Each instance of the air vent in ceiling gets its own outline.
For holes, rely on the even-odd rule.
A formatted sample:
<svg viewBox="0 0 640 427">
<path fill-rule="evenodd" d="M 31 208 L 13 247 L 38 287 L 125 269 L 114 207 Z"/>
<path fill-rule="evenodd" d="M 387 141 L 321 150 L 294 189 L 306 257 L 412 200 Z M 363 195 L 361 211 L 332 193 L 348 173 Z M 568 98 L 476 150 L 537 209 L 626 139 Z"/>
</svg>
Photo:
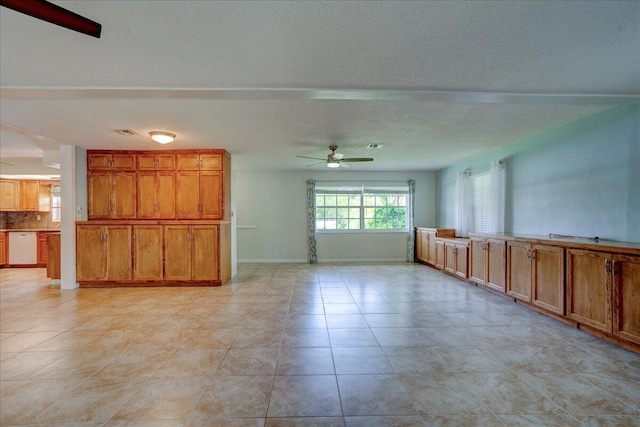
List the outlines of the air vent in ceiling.
<svg viewBox="0 0 640 427">
<path fill-rule="evenodd" d="M 130 129 L 124 129 L 122 130 L 113 130 L 117 133 L 121 135 L 128 136 L 133 136 L 138 135 L 138 133 Z"/>
<path fill-rule="evenodd" d="M 377 149 L 382 147 L 384 145 L 382 144 L 368 144 L 367 147 L 367 149 Z"/>
</svg>

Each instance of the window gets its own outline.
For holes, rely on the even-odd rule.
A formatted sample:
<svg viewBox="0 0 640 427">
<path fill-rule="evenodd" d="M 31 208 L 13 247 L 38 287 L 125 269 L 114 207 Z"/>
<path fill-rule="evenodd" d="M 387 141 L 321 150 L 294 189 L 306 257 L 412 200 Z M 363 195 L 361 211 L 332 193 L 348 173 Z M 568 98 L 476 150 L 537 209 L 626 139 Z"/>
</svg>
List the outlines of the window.
<svg viewBox="0 0 640 427">
<path fill-rule="evenodd" d="M 61 207 L 60 186 L 58 185 L 52 185 L 51 208 L 51 222 L 61 222 Z"/>
<path fill-rule="evenodd" d="M 317 185 L 316 190 L 316 227 L 318 231 L 358 230 L 362 231 L 385 230 L 406 230 L 407 225 L 407 205 L 408 189 L 406 185 L 398 186 L 371 186 L 361 185 L 327 186 Z"/>
<path fill-rule="evenodd" d="M 470 224 L 469 231 L 474 232 L 488 232 L 488 219 L 490 172 L 487 170 L 470 175 L 469 191 L 470 211 Z"/>
</svg>

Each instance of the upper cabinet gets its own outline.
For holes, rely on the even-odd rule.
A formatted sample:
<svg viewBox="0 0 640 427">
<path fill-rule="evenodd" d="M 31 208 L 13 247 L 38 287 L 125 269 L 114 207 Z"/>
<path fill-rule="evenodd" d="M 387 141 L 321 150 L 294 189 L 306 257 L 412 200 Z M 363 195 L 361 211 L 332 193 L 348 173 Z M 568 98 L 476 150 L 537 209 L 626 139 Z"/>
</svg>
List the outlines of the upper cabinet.
<svg viewBox="0 0 640 427">
<path fill-rule="evenodd" d="M 209 150 L 135 151 L 87 151 L 88 173 L 88 220 L 103 219 L 175 219 L 230 220 L 230 157 L 226 150 Z"/>
<path fill-rule="evenodd" d="M 31 180 L 0 180 L 0 211 L 22 211 L 49 212 L 51 209 L 51 183 L 45 181 Z"/>
<path fill-rule="evenodd" d="M 136 159 L 135 154 L 124 152 L 119 153 L 109 152 L 87 152 L 87 166 L 88 170 L 136 170 Z"/>
</svg>

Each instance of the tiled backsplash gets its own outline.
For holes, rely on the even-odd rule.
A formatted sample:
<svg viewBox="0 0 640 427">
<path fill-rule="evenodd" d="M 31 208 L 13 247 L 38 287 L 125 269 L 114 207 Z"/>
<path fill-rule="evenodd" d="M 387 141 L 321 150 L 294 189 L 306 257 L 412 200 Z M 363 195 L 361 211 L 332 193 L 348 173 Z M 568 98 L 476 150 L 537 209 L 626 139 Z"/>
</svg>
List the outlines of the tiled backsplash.
<svg viewBox="0 0 640 427">
<path fill-rule="evenodd" d="M 51 221 L 51 214 L 47 212 L 0 212 L 0 229 L 60 229 L 60 222 L 55 223 Z M 37 215 L 40 215 L 40 220 L 37 219 Z"/>
</svg>

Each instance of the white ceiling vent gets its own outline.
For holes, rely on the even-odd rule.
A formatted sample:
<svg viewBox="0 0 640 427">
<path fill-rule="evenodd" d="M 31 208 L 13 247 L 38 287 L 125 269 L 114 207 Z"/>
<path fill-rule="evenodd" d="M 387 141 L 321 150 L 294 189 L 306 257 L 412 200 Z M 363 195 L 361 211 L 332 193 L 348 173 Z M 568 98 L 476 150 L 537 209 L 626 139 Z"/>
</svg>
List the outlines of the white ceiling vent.
<svg viewBox="0 0 640 427">
<path fill-rule="evenodd" d="M 114 132 L 124 136 L 133 136 L 138 135 L 138 133 L 130 129 L 125 129 L 121 130 L 114 130 Z"/>
<path fill-rule="evenodd" d="M 377 149 L 382 147 L 384 145 L 382 144 L 368 144 L 366 148 L 369 149 Z"/>
</svg>

